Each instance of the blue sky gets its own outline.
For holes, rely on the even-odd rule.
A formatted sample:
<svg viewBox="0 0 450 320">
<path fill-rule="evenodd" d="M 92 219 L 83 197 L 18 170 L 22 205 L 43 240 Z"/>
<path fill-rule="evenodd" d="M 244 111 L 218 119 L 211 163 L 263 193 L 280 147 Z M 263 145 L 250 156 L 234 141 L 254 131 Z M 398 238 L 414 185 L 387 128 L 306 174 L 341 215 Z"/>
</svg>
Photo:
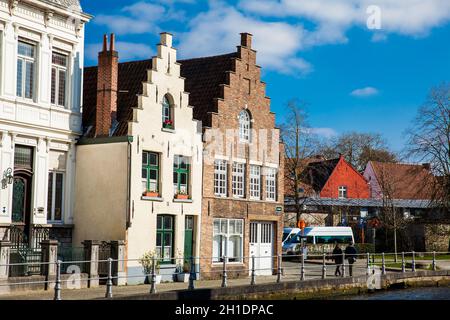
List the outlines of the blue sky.
<svg viewBox="0 0 450 320">
<path fill-rule="evenodd" d="M 103 33 L 113 32 L 117 34 L 118 48 L 121 61 L 145 59 L 154 55 L 161 31 L 173 32 L 180 59 L 232 52 L 239 43 L 239 32 L 250 32 L 254 34 L 254 47 L 258 52 L 258 62 L 263 68 L 263 80 L 268 84 L 267 93 L 272 99 L 272 110 L 277 113 L 277 120 L 282 121 L 286 102 L 294 97 L 308 102 L 309 124 L 325 137 L 349 131 L 379 132 L 386 138 L 393 149 L 400 151 L 405 143 L 404 132 L 414 117 L 418 108 L 425 100 L 430 87 L 450 79 L 450 1 L 444 0 L 240 0 L 113 0 L 103 1 L 81 0 L 83 10 L 95 16 L 86 28 L 86 65 L 95 65 Z"/>
</svg>

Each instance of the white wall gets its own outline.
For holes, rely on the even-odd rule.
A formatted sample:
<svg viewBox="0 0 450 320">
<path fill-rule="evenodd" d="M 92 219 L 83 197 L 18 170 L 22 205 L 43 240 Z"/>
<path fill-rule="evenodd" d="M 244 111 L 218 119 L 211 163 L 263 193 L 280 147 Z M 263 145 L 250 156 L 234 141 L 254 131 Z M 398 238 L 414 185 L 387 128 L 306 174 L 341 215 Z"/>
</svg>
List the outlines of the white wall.
<svg viewBox="0 0 450 320">
<path fill-rule="evenodd" d="M 63 223 L 73 224 L 73 199 L 75 151 L 74 144 L 81 131 L 81 115 L 80 111 L 81 91 L 81 84 L 84 50 L 84 23 L 88 21 L 88 16 L 78 16 L 81 28 L 71 22 L 74 19 L 68 19 L 71 12 L 41 1 L 33 0 L 20 1 L 11 14 L 8 0 L 0 0 L 0 143 L 0 180 L 5 169 L 14 166 L 14 144 L 22 144 L 34 147 L 34 167 L 32 201 L 32 211 L 37 212 L 37 208 L 44 208 L 44 214 L 32 213 L 32 222 L 38 224 L 47 224 L 48 155 L 51 150 L 55 150 L 67 152 L 64 200 Z M 36 43 L 36 53 L 34 75 L 34 96 L 31 101 L 16 96 L 17 62 L 17 49 L 19 37 Z M 50 101 L 51 79 L 51 56 L 54 49 L 62 50 L 68 54 L 66 108 L 51 106 Z M 5 189 L 0 189 L 0 223 L 11 223 L 12 185 Z M 53 11 L 52 18 L 44 13 L 49 10 Z"/>
<path fill-rule="evenodd" d="M 134 138 L 132 149 L 132 170 L 131 199 L 134 204 L 134 212 L 132 221 L 132 226 L 128 231 L 128 259 L 139 259 L 146 251 L 155 250 L 156 244 L 156 219 L 158 214 L 166 214 L 175 216 L 175 231 L 174 254 L 179 253 L 183 255 L 184 247 L 185 215 L 191 215 L 196 217 L 194 254 L 199 255 L 201 213 L 202 189 L 202 146 L 201 133 L 197 132 L 198 123 L 192 117 L 193 110 L 188 104 L 188 94 L 184 92 L 184 80 L 180 76 L 180 67 L 176 62 L 176 50 L 171 46 L 172 36 L 168 34 L 163 34 L 158 49 L 158 56 L 153 58 L 153 70 L 148 71 L 148 82 L 144 84 L 144 93 L 139 99 L 139 107 L 134 112 L 134 122 L 130 123 L 129 132 Z M 150 151 L 160 153 L 161 165 L 161 201 L 153 201 L 142 199 L 142 181 L 141 177 L 142 159 L 142 151 Z M 173 175 L 173 161 L 175 155 L 182 155 L 191 158 L 190 187 L 191 202 L 180 203 L 174 200 Z M 174 117 L 175 129 L 172 133 L 162 129 L 162 106 L 163 96 L 168 93 L 174 98 Z M 139 267 L 138 262 L 130 262 L 129 267 Z"/>
</svg>

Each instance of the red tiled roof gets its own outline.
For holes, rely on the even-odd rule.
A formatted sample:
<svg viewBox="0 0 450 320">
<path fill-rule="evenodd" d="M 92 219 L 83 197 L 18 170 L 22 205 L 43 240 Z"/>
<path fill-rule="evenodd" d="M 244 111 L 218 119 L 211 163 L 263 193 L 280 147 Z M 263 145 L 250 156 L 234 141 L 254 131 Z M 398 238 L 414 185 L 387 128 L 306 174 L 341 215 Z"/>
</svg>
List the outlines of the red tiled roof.
<svg viewBox="0 0 450 320">
<path fill-rule="evenodd" d="M 413 200 L 428 199 L 432 199 L 432 185 L 435 178 L 431 171 L 422 165 L 395 163 L 386 163 L 371 161 L 372 166 L 379 184 L 382 190 L 389 188 L 391 190 L 393 199 L 409 199 Z"/>
<path fill-rule="evenodd" d="M 138 101 L 138 95 L 143 94 L 143 82 L 147 81 L 147 70 L 152 69 L 152 60 L 143 60 L 121 63 L 119 63 L 118 70 L 118 85 L 117 114 L 118 126 L 113 135 L 120 136 L 128 134 L 128 122 L 132 120 L 133 112 L 133 108 L 137 107 Z M 83 117 L 83 123 L 84 133 L 90 126 L 94 127 L 89 131 L 88 136 L 92 136 L 95 124 L 97 91 L 97 66 L 92 67 L 88 67 L 84 69 Z"/>
<path fill-rule="evenodd" d="M 190 105 L 194 107 L 193 114 L 194 118 L 203 122 L 203 126 L 211 126 L 210 119 L 208 115 L 209 112 L 217 112 L 217 105 L 214 100 L 218 98 L 223 98 L 222 93 L 221 84 L 227 84 L 227 71 L 234 71 L 233 59 L 237 58 L 237 53 L 230 53 L 223 55 L 199 58 L 179 61 L 181 65 L 181 76 L 185 78 L 185 91 L 190 94 L 189 99 Z"/>
</svg>

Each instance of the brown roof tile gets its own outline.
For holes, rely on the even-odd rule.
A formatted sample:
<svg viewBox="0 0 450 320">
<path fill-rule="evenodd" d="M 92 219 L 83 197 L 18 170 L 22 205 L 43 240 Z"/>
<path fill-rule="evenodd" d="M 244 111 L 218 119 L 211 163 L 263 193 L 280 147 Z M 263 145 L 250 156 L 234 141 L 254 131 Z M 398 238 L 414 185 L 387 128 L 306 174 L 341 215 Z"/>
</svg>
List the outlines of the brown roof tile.
<svg viewBox="0 0 450 320">
<path fill-rule="evenodd" d="M 214 100 L 222 97 L 222 90 L 220 85 L 227 84 L 227 72 L 234 71 L 234 65 L 233 60 L 238 57 L 236 52 L 223 55 L 199 58 L 179 61 L 181 65 L 181 76 L 185 78 L 185 91 L 190 94 L 189 100 L 190 105 L 194 107 L 193 118 L 203 121 L 203 126 L 211 126 L 210 119 L 208 113 L 213 112 L 217 112 L 217 105 Z"/>
<path fill-rule="evenodd" d="M 143 60 L 121 63 L 119 63 L 118 78 L 118 103 L 117 114 L 118 126 L 113 135 L 120 136 L 128 134 L 128 122 L 132 120 L 133 114 L 133 108 L 137 107 L 138 103 L 138 95 L 143 94 L 143 82 L 147 81 L 147 70 L 152 69 L 152 60 Z M 95 126 L 97 90 L 97 66 L 84 68 L 83 118 L 83 129 L 85 134 L 89 127 Z M 94 127 L 85 135 L 92 136 Z"/>
<path fill-rule="evenodd" d="M 371 163 L 379 184 L 381 188 L 386 190 L 389 188 L 394 199 L 409 199 L 413 200 L 426 199 L 432 199 L 432 184 L 435 178 L 430 170 L 422 165 L 395 163 L 385 163 L 372 161 Z"/>
</svg>

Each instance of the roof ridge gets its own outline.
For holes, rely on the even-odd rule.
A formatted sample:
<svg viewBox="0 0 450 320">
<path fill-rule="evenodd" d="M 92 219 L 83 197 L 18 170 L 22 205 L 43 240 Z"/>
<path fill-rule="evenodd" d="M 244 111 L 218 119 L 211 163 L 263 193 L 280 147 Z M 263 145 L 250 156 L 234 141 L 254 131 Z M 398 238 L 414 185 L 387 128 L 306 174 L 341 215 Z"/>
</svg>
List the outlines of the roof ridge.
<svg viewBox="0 0 450 320">
<path fill-rule="evenodd" d="M 233 56 L 237 56 L 237 54 L 236 52 L 232 52 L 230 53 L 217 55 L 211 56 L 196 57 L 196 58 L 185 59 L 177 60 L 178 62 L 189 61 L 199 60 L 206 59 L 210 59 L 224 57 L 228 56 L 232 57 Z"/>
</svg>

